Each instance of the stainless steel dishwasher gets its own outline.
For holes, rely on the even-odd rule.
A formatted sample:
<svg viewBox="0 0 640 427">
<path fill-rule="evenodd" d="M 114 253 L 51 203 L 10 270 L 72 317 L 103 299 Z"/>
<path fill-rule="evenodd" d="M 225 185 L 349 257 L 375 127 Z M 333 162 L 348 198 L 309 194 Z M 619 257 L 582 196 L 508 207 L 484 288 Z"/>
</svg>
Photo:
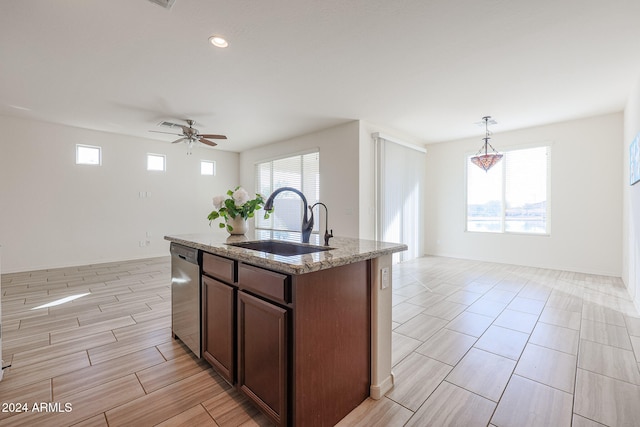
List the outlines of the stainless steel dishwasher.
<svg viewBox="0 0 640 427">
<path fill-rule="evenodd" d="M 194 352 L 197 357 L 201 358 L 201 312 L 200 289 L 200 272 L 198 260 L 199 250 L 180 245 L 172 242 L 170 246 L 171 260 L 171 270 L 172 330 L 173 336 L 179 338 Z"/>
</svg>

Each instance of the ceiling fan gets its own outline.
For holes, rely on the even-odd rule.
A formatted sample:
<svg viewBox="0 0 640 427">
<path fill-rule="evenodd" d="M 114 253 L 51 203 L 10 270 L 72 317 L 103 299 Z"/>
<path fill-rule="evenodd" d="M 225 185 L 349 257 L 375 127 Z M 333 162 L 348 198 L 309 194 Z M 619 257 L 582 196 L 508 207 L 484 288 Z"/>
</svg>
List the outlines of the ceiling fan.
<svg viewBox="0 0 640 427">
<path fill-rule="evenodd" d="M 158 125 L 173 128 L 180 128 L 183 133 L 175 133 L 151 130 L 150 132 L 169 134 L 180 136 L 180 138 L 171 143 L 177 143 L 185 141 L 187 142 L 189 149 L 188 154 L 191 154 L 191 149 L 194 143 L 198 141 L 206 145 L 212 146 L 212 147 L 218 144 L 209 139 L 227 139 L 226 135 L 208 134 L 200 134 L 198 130 L 192 127 L 196 124 L 194 120 L 186 119 L 187 126 L 165 121 L 162 122 Z"/>
</svg>

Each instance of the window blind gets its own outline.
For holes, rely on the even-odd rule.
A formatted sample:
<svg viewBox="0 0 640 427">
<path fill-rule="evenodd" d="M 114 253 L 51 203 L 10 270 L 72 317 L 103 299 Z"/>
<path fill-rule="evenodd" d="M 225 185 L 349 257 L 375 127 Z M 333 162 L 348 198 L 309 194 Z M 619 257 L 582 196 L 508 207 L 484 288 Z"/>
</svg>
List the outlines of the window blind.
<svg viewBox="0 0 640 427">
<path fill-rule="evenodd" d="M 255 167 L 256 185 L 256 191 L 266 197 L 279 188 L 286 187 L 292 187 L 301 191 L 305 196 L 310 207 L 319 200 L 320 187 L 319 166 L 319 152 L 314 152 L 265 162 L 257 163 Z M 292 192 L 283 192 L 278 195 L 274 202 L 274 212 L 269 219 L 264 220 L 263 215 L 256 215 L 256 229 L 284 231 L 300 231 L 303 215 L 303 203 L 300 197 Z M 318 231 L 318 220 L 314 225 L 314 232 Z M 319 219 L 317 210 L 313 214 Z"/>
<path fill-rule="evenodd" d="M 407 144 L 397 143 L 374 134 L 377 160 L 376 173 L 377 203 L 376 238 L 383 241 L 405 243 L 409 250 L 393 254 L 393 262 L 405 261 L 422 255 L 423 229 L 423 186 L 426 170 L 425 150 L 417 148 L 413 148 Z"/>
</svg>

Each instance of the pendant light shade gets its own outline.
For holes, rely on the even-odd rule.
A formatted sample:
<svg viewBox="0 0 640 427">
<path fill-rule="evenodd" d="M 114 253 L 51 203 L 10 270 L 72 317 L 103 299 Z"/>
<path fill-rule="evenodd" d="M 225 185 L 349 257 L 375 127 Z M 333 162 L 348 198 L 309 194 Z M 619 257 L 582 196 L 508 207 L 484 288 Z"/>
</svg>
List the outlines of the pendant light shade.
<svg viewBox="0 0 640 427">
<path fill-rule="evenodd" d="M 502 159 L 503 155 L 498 153 L 489 142 L 491 138 L 489 137 L 490 133 L 488 129 L 489 120 L 491 119 L 491 116 L 486 116 L 482 119 L 485 125 L 485 134 L 484 143 L 476 155 L 471 158 L 471 162 L 487 172 L 492 167 Z M 491 122 L 495 125 L 495 120 Z M 489 151 L 489 146 L 491 149 L 491 154 Z"/>
<path fill-rule="evenodd" d="M 472 163 L 483 169 L 487 171 L 497 163 L 500 161 L 503 155 L 495 153 L 496 154 L 489 154 L 477 155 L 471 158 Z"/>
</svg>

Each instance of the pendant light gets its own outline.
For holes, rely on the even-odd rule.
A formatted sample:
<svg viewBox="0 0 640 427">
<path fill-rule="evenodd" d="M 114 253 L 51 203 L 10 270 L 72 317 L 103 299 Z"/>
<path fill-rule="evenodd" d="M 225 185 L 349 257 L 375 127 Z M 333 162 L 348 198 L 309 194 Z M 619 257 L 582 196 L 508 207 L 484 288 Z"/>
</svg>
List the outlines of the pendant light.
<svg viewBox="0 0 640 427">
<path fill-rule="evenodd" d="M 481 168 L 486 172 L 497 163 L 500 161 L 503 155 L 498 153 L 489 142 L 491 138 L 489 137 L 490 133 L 488 127 L 489 121 L 493 124 L 497 123 L 493 120 L 490 120 L 492 116 L 486 116 L 481 119 L 485 125 L 485 130 L 484 145 L 480 149 L 476 155 L 471 158 L 471 162 Z M 489 146 L 493 152 L 489 154 Z"/>
</svg>

